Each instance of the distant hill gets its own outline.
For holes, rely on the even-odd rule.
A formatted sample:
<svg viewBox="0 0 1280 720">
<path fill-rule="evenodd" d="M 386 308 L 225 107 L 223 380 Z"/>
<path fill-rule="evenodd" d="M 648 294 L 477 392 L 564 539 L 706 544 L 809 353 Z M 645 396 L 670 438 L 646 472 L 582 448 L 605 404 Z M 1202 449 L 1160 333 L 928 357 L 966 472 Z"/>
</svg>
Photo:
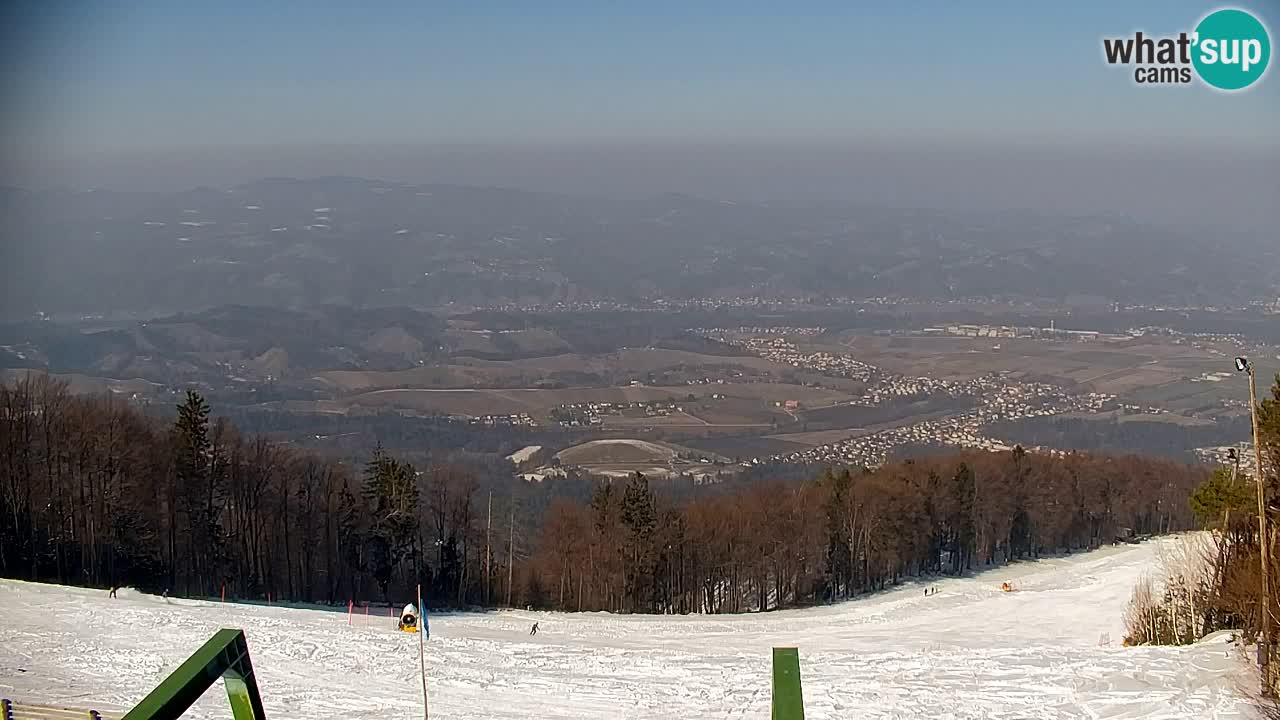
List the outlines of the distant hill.
<svg viewBox="0 0 1280 720">
<path fill-rule="evenodd" d="M 670 317 L 660 328 L 643 325 L 654 313 L 631 313 L 627 322 L 610 316 L 599 324 L 570 322 L 514 329 L 503 326 L 504 314 L 475 313 L 449 316 L 401 307 L 356 308 L 326 304 L 303 310 L 243 305 L 226 305 L 143 320 L 32 321 L 0 324 L 0 369 L 30 369 L 122 379 L 139 377 L 166 384 L 203 383 L 218 387 L 230 381 L 243 387 L 271 385 L 328 392 L 336 387 L 352 390 L 425 385 L 435 387 L 542 387 L 611 386 L 636 378 L 678 384 L 708 376 L 737 377 L 778 370 L 770 362 L 745 356 L 740 349 L 683 332 L 688 318 Z M 643 349 L 647 339 L 656 347 Z M 486 328 L 485 320 L 499 321 Z"/>
<path fill-rule="evenodd" d="M 321 306 L 305 311 L 230 305 L 194 313 L 184 313 L 144 322 L 124 323 L 101 330 L 47 322 L 34 322 L 0 325 L 0 367 L 40 368 L 56 372 L 81 372 L 122 378 L 143 377 L 158 381 L 173 382 L 209 376 L 260 380 L 304 377 L 316 371 L 338 369 L 391 370 L 443 355 L 445 322 L 431 314 L 402 308 L 355 309 L 337 306 Z"/>
<path fill-rule="evenodd" d="M 224 189 L 203 188 L 169 193 L 40 191 L 7 190 L 0 194 L 0 226 L 9 266 L 0 306 L 10 318 L 28 318 L 38 311 L 58 315 L 130 313 L 153 316 L 233 304 L 294 308 L 328 305 L 437 307 L 449 305 L 740 296 L 862 297 L 888 295 L 928 298 L 1004 297 L 1211 304 L 1264 296 L 1280 284 L 1280 250 L 1266 238 L 1200 235 L 1182 228 L 1158 228 L 1122 218 L 1046 217 L 1020 213 L 918 211 L 857 207 L 800 208 L 723 202 L 676 194 L 618 200 L 493 188 L 405 184 L 337 177 L 306 180 L 268 179 Z"/>
</svg>

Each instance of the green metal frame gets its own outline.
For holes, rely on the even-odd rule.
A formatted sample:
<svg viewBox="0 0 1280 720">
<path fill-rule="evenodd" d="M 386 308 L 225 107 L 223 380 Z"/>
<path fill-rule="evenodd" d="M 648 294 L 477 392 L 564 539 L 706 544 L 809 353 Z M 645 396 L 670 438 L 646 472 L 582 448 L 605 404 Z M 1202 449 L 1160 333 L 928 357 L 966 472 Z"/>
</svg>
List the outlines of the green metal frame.
<svg viewBox="0 0 1280 720">
<path fill-rule="evenodd" d="M 243 630 L 223 629 L 218 632 L 130 711 L 124 716 L 123 720 L 176 720 L 221 677 L 224 682 L 235 720 L 265 720 L 261 698 L 255 678 Z"/>
<path fill-rule="evenodd" d="M 771 720 L 804 720 L 803 698 L 798 649 L 794 648 L 773 648 L 773 679 Z"/>
</svg>

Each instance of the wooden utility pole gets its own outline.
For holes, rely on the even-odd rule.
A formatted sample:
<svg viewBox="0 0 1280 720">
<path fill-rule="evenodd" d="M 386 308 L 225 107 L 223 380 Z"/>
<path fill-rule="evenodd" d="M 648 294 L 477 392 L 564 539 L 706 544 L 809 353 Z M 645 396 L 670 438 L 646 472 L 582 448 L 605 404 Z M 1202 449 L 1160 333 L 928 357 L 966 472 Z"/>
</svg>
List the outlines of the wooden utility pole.
<svg viewBox="0 0 1280 720">
<path fill-rule="evenodd" d="M 510 526 L 508 572 L 508 577 L 506 605 L 511 608 L 512 600 L 513 566 L 514 530 L 514 498 L 513 496 L 511 501 L 510 522 Z"/>
<path fill-rule="evenodd" d="M 1213 586 L 1218 588 L 1220 580 L 1220 574 L 1224 572 L 1226 567 L 1226 557 L 1229 546 L 1231 514 L 1230 505 L 1223 510 L 1222 523 L 1222 539 L 1219 545 L 1218 559 L 1215 566 Z M 1235 447 L 1228 450 L 1228 457 L 1232 462 L 1230 485 L 1233 491 L 1237 486 L 1240 463 L 1239 452 Z"/>
<path fill-rule="evenodd" d="M 422 597 L 421 584 L 417 584 L 418 616 L 418 628 L 420 659 L 420 671 L 422 683 L 424 710 L 424 720 L 429 720 L 428 697 L 425 664 L 425 634 L 426 630 L 424 621 L 425 613 Z"/>
<path fill-rule="evenodd" d="M 490 491 L 488 497 L 487 521 L 486 528 L 485 563 L 485 605 L 491 605 L 491 582 L 492 578 L 491 565 L 492 556 L 491 549 L 492 500 L 492 491 Z"/>
<path fill-rule="evenodd" d="M 1264 697 L 1271 697 L 1271 677 L 1270 673 L 1271 635 L 1270 542 L 1270 536 L 1267 529 L 1267 512 L 1264 469 L 1257 413 L 1255 370 L 1253 364 L 1244 359 L 1237 359 L 1237 366 L 1243 365 L 1248 374 L 1251 417 L 1256 467 L 1255 474 L 1257 492 L 1261 575 L 1261 634 L 1258 651 L 1262 682 L 1262 693 Z"/>
</svg>

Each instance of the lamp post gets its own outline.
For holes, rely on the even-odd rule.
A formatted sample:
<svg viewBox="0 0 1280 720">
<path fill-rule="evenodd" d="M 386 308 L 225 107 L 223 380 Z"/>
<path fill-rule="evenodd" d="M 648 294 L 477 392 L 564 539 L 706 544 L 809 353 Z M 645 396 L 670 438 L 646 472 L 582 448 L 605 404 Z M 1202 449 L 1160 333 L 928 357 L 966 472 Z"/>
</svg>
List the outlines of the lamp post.
<svg viewBox="0 0 1280 720">
<path fill-rule="evenodd" d="M 1230 480 L 1231 486 L 1234 489 L 1237 483 L 1241 460 L 1237 448 L 1228 448 L 1228 459 L 1231 464 L 1231 476 Z"/>
<path fill-rule="evenodd" d="M 1271 693 L 1269 669 L 1271 632 L 1270 601 L 1271 597 L 1270 582 L 1270 546 L 1267 528 L 1265 485 L 1257 412 L 1256 385 L 1254 366 L 1245 357 L 1236 357 L 1235 364 L 1237 371 L 1246 373 L 1249 381 L 1249 397 L 1256 467 L 1255 472 L 1258 505 L 1261 576 L 1261 637 L 1259 643 L 1259 662 L 1262 678 L 1262 694 L 1269 697 Z"/>
</svg>

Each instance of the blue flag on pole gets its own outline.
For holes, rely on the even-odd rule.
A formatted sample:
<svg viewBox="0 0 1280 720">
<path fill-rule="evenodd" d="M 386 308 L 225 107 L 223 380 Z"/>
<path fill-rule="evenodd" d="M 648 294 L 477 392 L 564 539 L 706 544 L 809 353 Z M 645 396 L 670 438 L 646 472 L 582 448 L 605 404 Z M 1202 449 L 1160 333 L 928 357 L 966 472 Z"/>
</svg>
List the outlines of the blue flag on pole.
<svg viewBox="0 0 1280 720">
<path fill-rule="evenodd" d="M 421 594 L 419 593 L 418 601 L 421 623 L 421 632 L 424 633 L 426 638 L 429 639 L 430 635 L 428 613 L 426 606 L 423 602 Z"/>
</svg>

